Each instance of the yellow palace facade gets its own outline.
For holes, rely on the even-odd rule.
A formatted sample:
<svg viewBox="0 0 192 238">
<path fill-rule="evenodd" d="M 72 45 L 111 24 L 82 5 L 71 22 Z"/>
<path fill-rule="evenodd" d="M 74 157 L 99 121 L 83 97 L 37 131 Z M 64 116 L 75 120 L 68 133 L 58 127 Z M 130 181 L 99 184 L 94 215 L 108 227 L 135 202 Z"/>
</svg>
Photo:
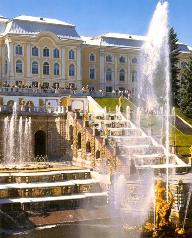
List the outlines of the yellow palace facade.
<svg viewBox="0 0 192 238">
<path fill-rule="evenodd" d="M 126 91 L 135 96 L 137 92 L 137 88 L 140 50 L 145 38 L 142 36 L 137 36 L 125 34 L 109 33 L 94 37 L 83 37 L 78 34 L 74 25 L 59 20 L 39 17 L 23 16 L 19 16 L 11 19 L 0 17 L 0 79 L 1 85 L 16 86 L 44 87 L 65 88 L 75 88 L 79 90 L 88 85 L 89 89 L 96 91 L 101 90 L 105 92 Z M 181 52 L 179 56 L 179 66 L 182 66 L 190 57 L 192 50 L 190 47 L 184 44 L 178 44 Z"/>
</svg>

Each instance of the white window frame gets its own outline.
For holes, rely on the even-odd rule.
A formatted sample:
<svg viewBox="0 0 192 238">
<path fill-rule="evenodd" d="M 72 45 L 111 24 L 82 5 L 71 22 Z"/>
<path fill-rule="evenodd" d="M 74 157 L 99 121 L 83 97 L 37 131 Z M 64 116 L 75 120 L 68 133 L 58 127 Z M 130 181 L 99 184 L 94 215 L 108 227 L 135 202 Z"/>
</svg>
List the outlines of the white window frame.
<svg viewBox="0 0 192 238">
<path fill-rule="evenodd" d="M 44 62 L 43 63 L 43 75 L 48 75 L 46 76 L 50 75 L 50 67 L 50 63 L 46 61 Z M 49 67 L 49 72 L 48 70 L 49 73 L 47 74 L 48 73 L 44 73 L 44 64 L 47 63 L 49 64 L 45 67 Z"/>
<path fill-rule="evenodd" d="M 54 65 L 54 70 L 53 68 L 54 74 L 54 76 L 59 76 L 60 74 L 60 64 L 57 62 L 55 62 Z M 56 65 L 58 65 L 58 69 L 56 70 L 59 72 L 56 73 L 55 69 L 56 71 L 55 66 Z"/>
<path fill-rule="evenodd" d="M 19 59 L 17 59 L 15 63 L 15 72 L 18 74 L 22 74 L 23 72 L 23 60 Z M 21 63 L 21 72 L 17 72 L 17 62 L 20 61 Z"/>
<path fill-rule="evenodd" d="M 96 56 L 93 52 L 89 54 L 89 61 L 91 62 L 95 62 L 96 60 Z M 93 55 L 94 56 L 94 60 L 91 60 L 91 56 Z"/>
<path fill-rule="evenodd" d="M 95 80 L 96 78 L 96 70 L 95 66 L 90 66 L 92 67 L 89 67 L 89 79 L 91 80 Z M 91 70 L 94 70 L 94 78 L 92 78 L 90 77 L 91 75 Z"/>
<path fill-rule="evenodd" d="M 71 77 L 75 77 L 76 71 L 75 65 L 74 64 L 70 64 L 69 63 L 68 70 L 68 76 Z M 70 67 L 71 66 L 72 66 L 73 65 L 74 69 L 74 73 L 71 75 L 72 70 L 71 72 Z"/>
<path fill-rule="evenodd" d="M 75 54 L 75 50 L 74 49 L 70 49 L 68 52 L 68 59 L 71 60 L 75 60 L 76 56 Z M 69 52 L 73 52 L 73 57 L 71 57 L 71 53 Z"/>
<path fill-rule="evenodd" d="M 23 48 L 19 43 L 17 46 L 16 44 L 15 50 L 15 54 L 18 55 L 23 55 Z M 21 49 L 21 53 L 20 51 Z"/>
<path fill-rule="evenodd" d="M 126 57 L 122 55 L 119 57 L 119 64 L 125 64 L 126 62 Z M 123 62 L 120 61 L 121 58 L 124 58 L 125 61 Z"/>
<path fill-rule="evenodd" d="M 43 50 L 43 57 L 47 58 L 50 57 L 50 49 L 48 47 L 44 47 Z M 49 53 L 47 57 L 47 55 L 44 55 L 44 50 L 48 50 Z"/>
<path fill-rule="evenodd" d="M 105 62 L 108 63 L 113 63 L 114 59 L 113 61 L 113 55 L 111 54 L 107 54 L 105 57 Z M 108 61 L 107 58 L 109 55 L 111 57 L 111 61 Z"/>
<path fill-rule="evenodd" d="M 31 55 L 34 57 L 38 57 L 39 55 L 39 48 L 35 46 L 34 45 L 31 49 Z M 33 53 L 33 49 L 36 49 L 37 51 L 37 55 L 34 55 Z"/>
<path fill-rule="evenodd" d="M 33 62 L 32 60 L 31 67 L 31 72 L 34 76 L 35 75 L 39 74 L 39 65 L 38 61 L 34 60 Z M 33 63 L 37 63 L 37 72 L 33 73 Z"/>
<path fill-rule="evenodd" d="M 54 48 L 53 51 L 53 58 L 58 59 L 60 58 L 60 50 L 58 48 Z M 58 55 L 55 55 L 55 54 L 56 50 Z"/>
</svg>

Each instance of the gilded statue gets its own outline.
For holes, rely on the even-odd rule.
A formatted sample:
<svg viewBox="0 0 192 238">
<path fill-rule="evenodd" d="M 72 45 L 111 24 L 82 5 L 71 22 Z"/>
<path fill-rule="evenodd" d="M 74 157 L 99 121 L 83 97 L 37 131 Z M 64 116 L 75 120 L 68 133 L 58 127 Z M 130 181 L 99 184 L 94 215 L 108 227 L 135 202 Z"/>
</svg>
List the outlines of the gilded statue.
<svg viewBox="0 0 192 238">
<path fill-rule="evenodd" d="M 155 187 L 155 224 L 149 223 L 151 222 L 146 222 L 145 227 L 144 225 L 144 230 L 148 232 L 153 232 L 153 237 L 159 237 L 162 231 L 167 230 L 165 229 L 169 228 L 170 224 L 169 218 L 171 213 L 171 209 L 173 205 L 174 200 L 172 192 L 169 189 L 168 194 L 166 197 L 166 190 L 164 182 L 160 179 L 159 178 L 156 182 Z"/>
<path fill-rule="evenodd" d="M 71 106 L 72 103 L 71 96 L 70 94 L 67 99 L 67 108 Z"/>
<path fill-rule="evenodd" d="M 162 180 L 158 179 L 155 186 L 155 212 L 156 218 L 155 216 L 156 226 L 159 230 L 160 229 L 169 225 L 169 218 L 174 200 L 172 192 L 169 189 L 168 194 L 168 199 L 165 198 L 165 195 L 166 191 L 165 186 Z"/>
<path fill-rule="evenodd" d="M 86 110 L 83 116 L 84 120 L 87 121 L 89 120 L 89 115 L 87 111 Z"/>
<path fill-rule="evenodd" d="M 110 130 L 106 127 L 104 131 L 104 136 L 107 137 L 110 135 Z"/>
</svg>

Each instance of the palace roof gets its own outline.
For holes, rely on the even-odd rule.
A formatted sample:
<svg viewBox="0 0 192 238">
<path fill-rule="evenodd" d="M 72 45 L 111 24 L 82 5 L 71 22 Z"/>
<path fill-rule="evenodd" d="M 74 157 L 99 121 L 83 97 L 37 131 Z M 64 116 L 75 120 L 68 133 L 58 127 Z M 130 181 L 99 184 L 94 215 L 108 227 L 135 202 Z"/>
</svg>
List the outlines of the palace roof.
<svg viewBox="0 0 192 238">
<path fill-rule="evenodd" d="M 55 19 L 46 18 L 40 17 L 25 16 L 23 15 L 24 16 L 19 16 L 12 19 L 2 18 L 0 16 L 0 34 L 3 35 L 11 34 L 16 35 L 31 35 L 31 36 L 39 34 L 41 32 L 51 32 L 58 36 L 60 38 L 72 38 L 79 39 L 80 41 L 80 37 L 77 32 L 75 28 L 75 25 L 73 25 L 69 23 Z"/>
<path fill-rule="evenodd" d="M 85 44 L 95 46 L 110 46 L 128 48 L 141 48 L 141 47 L 146 39 L 146 37 L 145 36 L 135 35 L 126 34 L 116 33 L 107 33 L 94 37 L 89 37 L 83 36 L 81 37 Z M 178 48 L 180 53 L 192 53 L 192 47 L 188 46 L 187 44 L 179 43 L 178 44 Z"/>
<path fill-rule="evenodd" d="M 145 38 L 144 36 L 131 35 L 127 34 L 111 33 L 107 33 L 94 37 L 82 37 L 82 40 L 84 40 L 86 44 L 90 45 L 107 46 L 125 47 L 130 48 L 140 48 L 142 45 Z"/>
<path fill-rule="evenodd" d="M 192 53 L 192 47 L 188 46 L 187 44 L 179 43 L 178 44 L 178 49 L 180 53 L 190 53 L 188 54 Z"/>
</svg>

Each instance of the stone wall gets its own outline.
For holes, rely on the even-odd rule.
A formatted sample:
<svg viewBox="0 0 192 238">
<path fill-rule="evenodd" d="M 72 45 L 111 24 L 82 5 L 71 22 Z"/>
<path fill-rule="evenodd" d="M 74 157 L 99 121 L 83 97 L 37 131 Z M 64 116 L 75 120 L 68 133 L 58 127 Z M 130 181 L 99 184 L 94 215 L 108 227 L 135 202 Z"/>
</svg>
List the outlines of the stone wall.
<svg viewBox="0 0 192 238">
<path fill-rule="evenodd" d="M 39 131 L 43 131 L 45 135 L 45 144 L 46 156 L 47 154 L 49 160 L 54 161 L 52 160 L 62 161 L 69 160 L 70 158 L 70 145 L 68 140 L 66 137 L 66 117 L 65 115 L 59 116 L 55 116 L 47 114 L 48 115 L 30 115 L 31 119 L 32 142 L 32 149 L 33 155 L 35 152 L 35 134 Z M 11 117 L 10 116 L 12 115 L 1 114 L 0 117 L 0 150 L 1 160 L 3 157 L 3 139 L 4 119 L 7 116 Z M 29 115 L 22 115 L 24 121 L 27 116 Z"/>
</svg>

